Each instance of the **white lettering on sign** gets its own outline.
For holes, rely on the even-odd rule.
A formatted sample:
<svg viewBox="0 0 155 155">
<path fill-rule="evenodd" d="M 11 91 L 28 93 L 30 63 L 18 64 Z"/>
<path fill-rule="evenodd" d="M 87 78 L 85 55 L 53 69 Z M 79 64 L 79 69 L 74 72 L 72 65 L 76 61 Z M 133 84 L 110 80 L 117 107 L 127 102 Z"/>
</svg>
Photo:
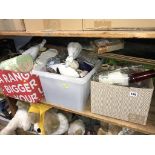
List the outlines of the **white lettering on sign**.
<svg viewBox="0 0 155 155">
<path fill-rule="evenodd" d="M 20 81 L 18 80 L 22 81 L 23 80 L 20 75 L 20 73 L 12 73 L 14 77 L 16 80 L 16 81 Z"/>
<path fill-rule="evenodd" d="M 3 79 L 4 77 L 5 82 L 10 82 L 7 77 L 6 75 L 2 74 Z"/>
<path fill-rule="evenodd" d="M 4 87 L 7 92 L 7 93 L 11 93 L 11 91 L 8 86 L 5 85 Z"/>
<path fill-rule="evenodd" d="M 0 77 L 0 83 L 4 83 L 4 82 Z"/>
<path fill-rule="evenodd" d="M 31 87 L 33 90 L 36 85 L 37 87 L 37 84 L 36 84 L 34 79 L 33 79 L 29 82 Z"/>
<path fill-rule="evenodd" d="M 24 86 L 26 90 L 26 92 L 32 92 L 31 88 L 28 83 L 25 83 Z"/>
<path fill-rule="evenodd" d="M 39 79 L 35 76 L 30 73 L 18 73 L 7 71 L 1 71 L 0 78 L 0 86 L 2 87 L 3 93 L 7 95 L 17 99 L 26 101 L 34 103 L 41 99 L 43 95 L 43 94 L 40 83 L 39 84 Z"/>
<path fill-rule="evenodd" d="M 0 81 L 4 82 L 2 81 L 5 80 L 5 82 L 10 82 L 8 83 L 19 81 L 28 80 L 30 76 L 30 74 L 28 73 L 24 74 L 20 73 L 15 73 L 9 74 L 9 72 L 7 77 L 5 74 L 2 74 L 3 79 L 0 79 Z"/>
<path fill-rule="evenodd" d="M 30 76 L 30 74 L 28 73 L 24 74 L 21 74 L 21 77 L 26 80 L 28 80 Z"/>
<path fill-rule="evenodd" d="M 36 93 L 34 93 L 31 95 L 33 102 L 38 99 Z"/>
<path fill-rule="evenodd" d="M 18 84 L 18 88 L 20 92 L 26 92 L 26 90 L 24 86 L 22 85 L 24 84 Z"/>
<path fill-rule="evenodd" d="M 44 93 L 43 92 L 39 87 L 38 90 L 40 93 Z"/>
<path fill-rule="evenodd" d="M 14 95 L 14 98 L 21 100 L 23 100 L 34 103 L 38 98 L 36 93 L 31 94 L 33 95 Z"/>
<path fill-rule="evenodd" d="M 13 91 L 11 92 L 15 92 L 18 93 L 19 91 L 19 90 L 16 85 L 12 85 L 11 87 L 10 85 L 10 89 Z M 19 88 L 20 83 L 18 86 Z"/>
<path fill-rule="evenodd" d="M 8 74 L 9 80 L 11 82 L 16 81 L 11 74 Z"/>
<path fill-rule="evenodd" d="M 13 93 L 13 92 L 17 93 L 21 92 L 25 93 L 23 92 L 32 92 L 32 91 L 35 87 L 36 86 L 37 86 L 36 82 L 33 78 L 29 83 L 25 83 L 16 85 L 4 85 L 4 87 L 8 93 Z M 41 93 L 41 90 L 40 91 Z"/>
<path fill-rule="evenodd" d="M 138 95 L 138 93 L 136 92 L 130 92 L 130 96 L 135 97 L 139 96 Z"/>
</svg>

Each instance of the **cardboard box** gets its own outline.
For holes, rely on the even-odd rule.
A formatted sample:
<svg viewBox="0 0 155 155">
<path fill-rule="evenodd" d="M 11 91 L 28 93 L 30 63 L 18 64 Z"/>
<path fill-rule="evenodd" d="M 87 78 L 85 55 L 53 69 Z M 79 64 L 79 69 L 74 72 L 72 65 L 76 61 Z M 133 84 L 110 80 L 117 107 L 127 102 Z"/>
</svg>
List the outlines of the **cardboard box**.
<svg viewBox="0 0 155 155">
<path fill-rule="evenodd" d="M 45 19 L 47 20 L 39 19 L 28 19 L 24 20 L 24 22 L 26 27 L 26 31 L 30 32 L 35 31 L 47 31 L 51 32 L 49 31 L 60 30 L 82 30 L 82 19 Z"/>
<path fill-rule="evenodd" d="M 134 30 L 143 29 L 147 30 L 154 29 L 155 31 L 155 19 L 150 19 L 152 20 L 146 19 L 129 19 L 131 20 L 125 19 L 96 19 L 98 20 L 94 19 L 84 19 L 83 22 L 83 30 L 128 30 L 132 29 L 130 30 L 136 29 Z"/>
<path fill-rule="evenodd" d="M 152 79 L 148 79 L 150 80 L 145 80 L 145 81 L 148 86 L 148 88 L 139 88 L 120 86 L 101 83 L 99 82 L 91 81 L 91 112 L 94 113 L 111 117 L 127 121 L 144 125 L 146 124 L 149 110 L 153 92 L 154 89 Z"/>
<path fill-rule="evenodd" d="M 19 19 L 0 19 L 0 31 L 25 31 L 24 21 Z"/>
</svg>

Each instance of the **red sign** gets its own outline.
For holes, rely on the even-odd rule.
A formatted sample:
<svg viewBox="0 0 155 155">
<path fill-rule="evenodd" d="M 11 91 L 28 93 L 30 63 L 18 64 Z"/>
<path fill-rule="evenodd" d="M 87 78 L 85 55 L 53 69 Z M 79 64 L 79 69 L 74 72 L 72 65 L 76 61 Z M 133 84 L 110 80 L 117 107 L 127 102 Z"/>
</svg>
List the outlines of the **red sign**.
<svg viewBox="0 0 155 155">
<path fill-rule="evenodd" d="M 0 70 L 0 87 L 1 87 L 4 94 L 4 95 L 17 99 L 25 101 L 32 103 L 36 103 L 39 101 L 43 98 L 43 93 L 39 77 L 30 73 L 23 73 L 15 72 L 4 70 Z"/>
</svg>

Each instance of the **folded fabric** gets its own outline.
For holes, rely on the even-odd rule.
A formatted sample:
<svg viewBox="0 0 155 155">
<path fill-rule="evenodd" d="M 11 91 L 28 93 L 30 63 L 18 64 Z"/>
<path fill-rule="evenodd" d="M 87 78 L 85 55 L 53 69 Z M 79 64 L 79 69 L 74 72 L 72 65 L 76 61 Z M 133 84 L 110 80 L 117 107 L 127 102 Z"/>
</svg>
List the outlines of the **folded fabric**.
<svg viewBox="0 0 155 155">
<path fill-rule="evenodd" d="M 0 65 L 0 69 L 4 70 L 8 70 L 20 72 L 30 72 L 32 70 L 33 66 L 33 60 L 31 56 L 29 55 L 22 55 L 15 57 L 1 62 Z"/>
</svg>

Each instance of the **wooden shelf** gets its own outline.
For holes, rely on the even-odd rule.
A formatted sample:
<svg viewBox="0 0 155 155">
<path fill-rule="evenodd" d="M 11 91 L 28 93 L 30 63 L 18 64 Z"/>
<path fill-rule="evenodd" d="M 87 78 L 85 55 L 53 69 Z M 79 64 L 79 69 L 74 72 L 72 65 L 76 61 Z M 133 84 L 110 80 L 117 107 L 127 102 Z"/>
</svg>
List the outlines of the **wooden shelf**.
<svg viewBox="0 0 155 155">
<path fill-rule="evenodd" d="M 91 114 L 90 105 L 90 101 L 88 101 L 88 102 L 84 110 L 85 111 L 78 111 L 62 107 L 63 106 L 57 106 L 59 105 L 43 102 L 46 104 L 51 105 L 51 107 L 62 110 L 68 112 L 76 114 L 90 118 L 105 122 L 116 125 L 123 127 L 127 127 L 139 132 L 141 132 L 147 134 L 155 134 L 155 96 L 154 94 L 152 101 L 148 117 L 148 120 L 146 125 L 142 125 L 121 120 L 105 116 L 92 113 Z M 1 96 L 3 96 L 2 93 Z"/>
<path fill-rule="evenodd" d="M 155 66 L 155 60 L 151 59 L 140 58 L 129 56 L 122 55 L 118 54 L 110 53 L 111 52 L 107 53 L 104 53 L 99 55 L 100 57 L 109 58 L 117 60 L 125 61 L 138 63 L 141 64 L 146 64 L 150 65 Z"/>
<path fill-rule="evenodd" d="M 0 36 L 37 36 L 60 37 L 79 37 L 98 38 L 155 38 L 155 31 L 44 31 L 41 32 L 0 32 Z M 94 119 L 98 120 L 124 127 L 127 127 L 143 133 L 150 134 L 155 134 L 155 106 L 151 106 L 148 118 L 147 125 L 141 125 L 120 120 L 114 118 L 106 117 L 108 116 L 103 116 L 91 113 L 90 108 L 90 102 L 89 102 L 86 107 L 84 111 L 81 112 L 54 105 L 55 104 L 51 104 L 51 106 L 55 107 L 55 108 L 80 115 Z M 106 56 L 109 57 L 109 55 Z"/>
<path fill-rule="evenodd" d="M 155 38 L 155 31 L 151 30 L 152 31 L 50 31 L 32 32 L 27 32 L 23 31 L 17 32 L 19 31 L 13 32 L 2 32 L 1 30 L 0 35 L 1 36 L 41 36 L 58 37 L 81 37 L 98 38 Z"/>
<path fill-rule="evenodd" d="M 155 96 L 154 94 L 152 101 L 148 117 L 147 123 L 146 125 L 142 125 L 125 121 L 109 117 L 92 113 L 91 114 L 90 105 L 90 99 L 88 102 L 84 110 L 85 111 L 78 111 L 62 107 L 63 106 L 59 106 L 55 104 L 43 102 L 46 104 L 51 105 L 51 107 L 62 110 L 67 112 L 76 114 L 90 118 L 105 122 L 116 125 L 123 127 L 127 127 L 139 132 L 141 132 L 145 134 L 155 134 Z"/>
<path fill-rule="evenodd" d="M 141 132 L 147 134 L 155 134 L 155 105 L 153 105 L 151 104 L 150 112 L 149 113 L 148 120 L 146 125 L 142 125 L 138 124 L 125 121 L 109 117 L 101 115 L 91 113 L 90 106 L 90 100 L 87 104 L 87 105 L 84 111 L 81 112 L 65 108 L 60 106 L 56 106 L 55 104 L 50 104 L 52 107 L 63 110 L 64 111 L 77 114 L 83 116 L 87 117 L 101 121 L 102 121 L 112 124 L 117 125 L 123 127 L 127 127 L 139 132 Z"/>
</svg>

